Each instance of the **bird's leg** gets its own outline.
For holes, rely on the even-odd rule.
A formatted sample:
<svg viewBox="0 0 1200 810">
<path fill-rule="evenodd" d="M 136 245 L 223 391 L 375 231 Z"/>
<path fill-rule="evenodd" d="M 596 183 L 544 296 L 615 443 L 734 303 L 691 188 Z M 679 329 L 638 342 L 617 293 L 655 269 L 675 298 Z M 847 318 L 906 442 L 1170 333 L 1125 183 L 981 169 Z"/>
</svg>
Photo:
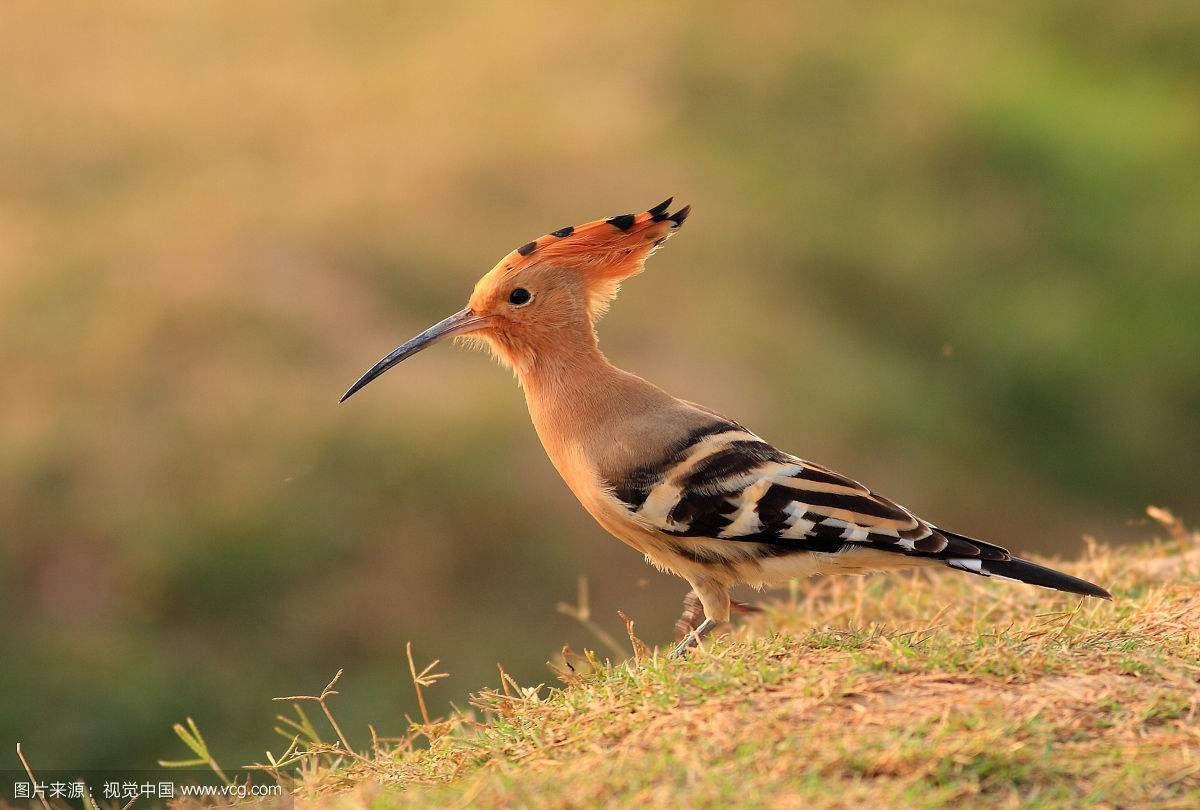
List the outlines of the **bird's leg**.
<svg viewBox="0 0 1200 810">
<path fill-rule="evenodd" d="M 704 619 L 703 607 L 698 596 L 695 591 L 689 591 L 684 597 L 682 605 L 682 614 L 675 624 L 676 632 L 675 640 L 679 642 L 696 630 Z M 758 613 L 762 611 L 762 607 L 736 600 L 730 598 L 730 604 L 732 611 L 742 614 Z"/>
<path fill-rule="evenodd" d="M 726 585 L 711 581 L 693 583 L 693 590 L 684 598 L 684 611 L 676 626 L 683 638 L 668 656 L 672 658 L 680 657 L 691 647 L 696 645 L 718 625 L 728 621 L 731 601 Z M 705 619 L 696 624 L 702 612 Z"/>
<path fill-rule="evenodd" d="M 688 649 L 699 644 L 700 642 L 718 623 L 710 618 L 706 618 L 682 640 L 672 651 L 669 655 L 671 659 L 682 657 Z"/>
<path fill-rule="evenodd" d="M 687 637 L 698 628 L 704 617 L 703 607 L 698 596 L 695 591 L 691 590 L 685 595 L 682 605 L 682 614 L 675 624 L 676 632 L 675 641 L 680 641 Z"/>
</svg>

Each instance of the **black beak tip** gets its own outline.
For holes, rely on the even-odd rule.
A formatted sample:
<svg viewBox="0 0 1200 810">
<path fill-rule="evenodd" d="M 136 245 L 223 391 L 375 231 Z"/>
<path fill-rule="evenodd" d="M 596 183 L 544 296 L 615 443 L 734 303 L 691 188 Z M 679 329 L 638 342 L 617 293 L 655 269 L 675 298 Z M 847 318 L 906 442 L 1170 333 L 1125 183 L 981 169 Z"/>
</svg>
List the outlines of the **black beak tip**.
<svg viewBox="0 0 1200 810">
<path fill-rule="evenodd" d="M 354 384 L 342 395 L 338 401 L 340 404 L 344 403 L 365 385 L 365 381 L 361 379 Z"/>
<path fill-rule="evenodd" d="M 456 335 L 476 327 L 481 320 L 474 316 L 471 309 L 467 308 L 430 327 L 397 348 L 379 361 L 359 378 L 339 399 L 339 403 L 343 403 L 359 390 L 407 358 L 421 351 L 441 338 Z"/>
</svg>

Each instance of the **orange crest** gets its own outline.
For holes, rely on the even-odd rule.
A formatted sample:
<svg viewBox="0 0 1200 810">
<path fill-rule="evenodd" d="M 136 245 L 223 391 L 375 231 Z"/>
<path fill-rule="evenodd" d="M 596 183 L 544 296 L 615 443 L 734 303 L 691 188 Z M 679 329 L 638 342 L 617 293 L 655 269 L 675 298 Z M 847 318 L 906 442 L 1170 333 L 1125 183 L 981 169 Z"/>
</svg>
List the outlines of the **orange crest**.
<svg viewBox="0 0 1200 810">
<path fill-rule="evenodd" d="M 594 312 L 602 310 L 614 294 L 620 281 L 641 271 L 648 256 L 679 228 L 690 213 L 690 206 L 684 206 L 674 213 L 667 213 L 673 198 L 669 198 L 640 214 L 622 214 L 556 230 L 523 245 L 506 256 L 481 280 L 478 287 L 500 284 L 504 278 L 537 265 L 550 265 L 579 272 L 587 281 Z"/>
</svg>

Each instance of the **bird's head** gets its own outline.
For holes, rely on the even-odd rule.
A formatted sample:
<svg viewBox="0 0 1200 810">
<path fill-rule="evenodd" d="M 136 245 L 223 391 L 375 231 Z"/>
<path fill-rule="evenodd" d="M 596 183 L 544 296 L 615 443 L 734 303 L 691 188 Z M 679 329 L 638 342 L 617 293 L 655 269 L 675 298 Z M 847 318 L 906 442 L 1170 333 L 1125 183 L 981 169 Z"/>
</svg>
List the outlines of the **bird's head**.
<svg viewBox="0 0 1200 810">
<path fill-rule="evenodd" d="M 591 337 L 594 321 L 606 310 L 622 280 L 641 271 L 648 256 L 682 224 L 691 210 L 687 206 L 668 214 L 671 198 L 640 214 L 624 214 L 557 230 L 515 249 L 477 282 L 466 307 L 403 343 L 364 374 L 342 397 L 342 401 L 400 362 L 443 338 L 465 336 L 487 343 L 503 361 L 520 369 L 531 368 L 546 352 Z"/>
</svg>

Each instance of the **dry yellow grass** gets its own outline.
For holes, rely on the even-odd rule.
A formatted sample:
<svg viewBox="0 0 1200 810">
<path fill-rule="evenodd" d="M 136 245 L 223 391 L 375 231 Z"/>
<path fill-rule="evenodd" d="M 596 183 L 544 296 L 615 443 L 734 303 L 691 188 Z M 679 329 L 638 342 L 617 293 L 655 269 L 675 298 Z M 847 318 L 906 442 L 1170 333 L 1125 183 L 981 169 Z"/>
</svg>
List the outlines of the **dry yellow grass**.
<svg viewBox="0 0 1200 810">
<path fill-rule="evenodd" d="M 1200 535 L 1189 534 L 1166 513 L 1151 514 L 1170 529 L 1171 539 L 1153 547 L 1119 550 L 1092 545 L 1085 560 L 1064 568 L 1113 588 L 1114 603 L 1085 600 L 1009 583 L 932 572 L 867 578 L 827 578 L 798 583 L 790 597 L 679 662 L 633 643 L 636 654 L 618 663 L 570 653 L 556 665 L 561 686 L 521 688 L 501 671 L 501 687 L 471 696 L 473 708 L 443 720 L 413 722 L 403 741 L 378 740 L 370 754 L 335 756 L 318 744 L 283 768 L 304 805 L 321 807 L 462 806 L 659 806 L 888 807 L 995 806 L 1200 807 Z M 428 687 L 435 679 L 413 667 Z"/>
</svg>

